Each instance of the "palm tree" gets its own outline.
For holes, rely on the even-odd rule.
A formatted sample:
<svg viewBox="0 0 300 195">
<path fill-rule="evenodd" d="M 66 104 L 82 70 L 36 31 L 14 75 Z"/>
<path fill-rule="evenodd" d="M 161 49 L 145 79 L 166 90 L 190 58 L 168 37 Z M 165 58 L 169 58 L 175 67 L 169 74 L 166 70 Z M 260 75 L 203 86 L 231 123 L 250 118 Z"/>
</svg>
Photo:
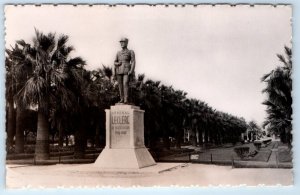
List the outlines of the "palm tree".
<svg viewBox="0 0 300 195">
<path fill-rule="evenodd" d="M 23 102 L 27 106 L 38 105 L 38 111 L 37 134 L 35 152 L 36 160 L 44 160 L 49 159 L 49 124 L 48 120 L 50 97 L 51 78 L 50 76 L 53 71 L 54 65 L 51 60 L 51 54 L 55 46 L 55 38 L 54 34 L 49 33 L 47 36 L 43 34 L 36 30 L 36 36 L 34 39 L 34 46 L 32 49 L 35 51 L 33 55 L 26 52 L 26 57 L 31 60 L 34 66 L 34 72 L 32 76 L 28 79 L 23 89 L 19 93 L 19 97 Z"/>
<path fill-rule="evenodd" d="M 65 129 L 71 128 L 69 124 L 72 123 L 72 115 L 78 112 L 81 105 L 79 104 L 78 99 L 81 93 L 81 86 L 83 82 L 82 73 L 80 73 L 84 71 L 83 67 L 86 62 L 79 57 L 69 59 L 65 59 L 72 50 L 70 46 L 68 50 L 63 55 L 61 51 L 61 55 L 64 56 L 63 58 L 61 70 L 66 76 L 63 82 L 65 84 L 62 86 L 52 86 L 52 89 L 54 97 L 51 102 L 51 113 L 50 118 L 52 127 L 57 128 L 59 136 L 59 146 L 62 147 L 63 145 L 63 140 L 65 136 Z M 59 48 L 63 47 L 68 48 L 64 46 L 68 39 L 63 36 L 65 40 L 65 44 Z M 58 43 L 60 42 L 61 38 L 59 38 Z"/>
<path fill-rule="evenodd" d="M 7 135 L 6 145 L 7 147 L 7 151 L 9 151 L 9 149 L 13 147 L 13 139 L 16 132 L 15 125 L 15 121 L 16 115 L 14 107 L 14 101 L 13 97 L 15 93 L 15 85 L 13 69 L 14 69 L 12 61 L 9 58 L 11 58 L 11 54 L 10 52 L 6 52 L 10 54 L 10 56 L 8 57 L 7 56 L 5 61 L 6 73 L 6 90 L 7 110 L 7 121 L 6 125 Z"/>
<path fill-rule="evenodd" d="M 254 120 L 251 121 L 248 123 L 249 129 L 253 134 L 255 137 L 256 139 L 257 137 L 260 133 L 261 129 L 257 123 L 255 122 L 257 121 L 252 121 Z"/>
<path fill-rule="evenodd" d="M 112 68 L 109 67 L 102 64 L 102 68 L 100 68 L 91 72 L 91 81 L 88 85 L 89 97 L 92 103 L 91 108 L 91 116 L 90 120 L 91 124 L 95 130 L 94 133 L 94 140 L 96 147 L 100 147 L 100 145 L 104 145 L 105 119 L 105 114 L 104 110 L 109 108 L 110 105 L 114 104 L 117 100 L 116 98 L 118 93 L 116 85 L 114 85 L 114 81 L 112 78 Z"/>
<path fill-rule="evenodd" d="M 285 52 L 286 56 L 281 55 L 277 55 L 282 65 L 277 67 L 269 73 L 263 76 L 261 80 L 267 84 L 266 88 L 262 91 L 268 95 L 267 99 L 262 103 L 267 106 L 267 117 L 264 123 L 264 127 L 268 125 L 272 131 L 281 135 L 281 140 L 288 143 L 290 146 L 292 137 L 291 138 L 292 124 L 292 97 L 291 93 L 292 89 L 292 80 L 291 76 L 292 72 L 292 51 L 289 47 L 285 47 Z"/>
<path fill-rule="evenodd" d="M 187 93 L 186 92 L 180 90 L 176 90 L 171 86 L 160 85 L 161 103 L 162 103 L 161 116 L 163 125 L 163 131 L 165 131 L 165 136 L 170 136 L 175 138 L 175 147 L 180 148 L 183 137 L 184 125 L 185 121 L 184 119 L 186 114 L 185 109 L 185 102 Z"/>
<path fill-rule="evenodd" d="M 18 91 L 24 86 L 27 79 L 32 73 L 32 63 L 28 60 L 26 58 L 24 54 L 24 48 L 26 48 L 26 44 L 22 39 L 16 43 L 14 48 L 6 49 L 7 56 L 6 61 L 6 71 L 7 69 L 6 78 L 6 97 L 8 104 L 8 121 L 7 125 L 8 135 L 8 139 L 9 145 L 13 145 L 12 144 L 13 137 L 15 132 L 16 135 L 15 146 L 15 152 L 20 153 L 24 152 L 24 128 L 22 122 L 22 120 L 26 107 L 23 106 L 18 98 L 16 98 Z M 14 107 L 17 107 L 15 112 Z"/>
<path fill-rule="evenodd" d="M 195 120 L 194 117 L 196 114 L 195 109 L 196 111 L 196 104 L 195 106 L 197 100 L 193 99 L 186 99 L 184 102 L 185 113 L 184 117 L 183 126 L 184 124 L 184 129 L 188 131 L 189 133 L 189 140 L 191 140 L 192 145 L 196 146 L 197 144 L 196 133 L 195 129 L 197 122 L 197 117 Z"/>
<path fill-rule="evenodd" d="M 130 85 L 130 89 L 133 102 L 140 107 L 145 110 L 144 122 L 145 124 L 145 144 L 150 147 L 156 147 L 156 144 L 159 138 L 163 137 L 163 130 L 161 120 L 162 122 L 160 113 L 162 105 L 161 102 L 160 81 L 154 81 L 150 79 L 145 80 L 144 74 L 139 74 L 136 79 L 135 76 Z M 163 142 L 166 143 L 165 147 L 168 148 L 167 143 Z"/>
<path fill-rule="evenodd" d="M 69 75 L 66 70 L 68 64 L 66 62 L 67 56 L 73 48 L 64 46 L 69 38 L 63 35 L 59 37 L 57 42 L 55 38 L 55 34 L 51 33 L 46 35 L 35 29 L 35 36 L 33 40 L 33 47 L 29 46 L 24 51 L 26 58 L 30 60 L 33 65 L 33 74 L 28 78 L 24 87 L 19 91 L 18 96 L 24 105 L 29 106 L 37 105 L 38 109 L 37 135 L 35 151 L 35 156 L 37 160 L 45 160 L 49 159 L 49 130 L 50 126 L 49 119 L 49 113 L 51 109 L 51 103 L 55 102 L 60 102 L 65 108 L 73 107 L 70 100 L 74 97 L 72 91 L 66 88 L 65 82 Z M 59 101 L 56 98 L 59 97 Z"/>
</svg>

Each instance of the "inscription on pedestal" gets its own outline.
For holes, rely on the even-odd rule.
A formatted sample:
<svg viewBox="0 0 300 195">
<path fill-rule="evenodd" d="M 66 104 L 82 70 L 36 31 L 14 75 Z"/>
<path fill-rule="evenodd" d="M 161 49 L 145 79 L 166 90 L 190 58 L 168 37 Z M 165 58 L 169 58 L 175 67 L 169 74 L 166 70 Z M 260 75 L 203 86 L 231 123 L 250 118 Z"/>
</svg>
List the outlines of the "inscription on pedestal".
<svg viewBox="0 0 300 195">
<path fill-rule="evenodd" d="M 130 142 L 130 124 L 129 119 L 130 121 L 130 116 L 129 112 L 125 111 L 112 111 L 111 114 L 111 134 L 112 132 L 111 141 L 111 148 L 117 148 L 128 147 Z"/>
</svg>

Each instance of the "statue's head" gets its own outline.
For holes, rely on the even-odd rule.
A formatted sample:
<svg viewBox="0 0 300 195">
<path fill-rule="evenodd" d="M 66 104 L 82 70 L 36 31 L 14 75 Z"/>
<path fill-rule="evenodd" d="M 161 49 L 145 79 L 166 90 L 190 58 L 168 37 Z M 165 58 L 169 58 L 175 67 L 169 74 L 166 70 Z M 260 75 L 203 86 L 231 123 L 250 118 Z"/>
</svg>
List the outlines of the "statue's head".
<svg viewBox="0 0 300 195">
<path fill-rule="evenodd" d="M 120 39 L 120 43 L 122 48 L 126 48 L 128 44 L 128 38 L 123 37 L 123 38 Z"/>
</svg>

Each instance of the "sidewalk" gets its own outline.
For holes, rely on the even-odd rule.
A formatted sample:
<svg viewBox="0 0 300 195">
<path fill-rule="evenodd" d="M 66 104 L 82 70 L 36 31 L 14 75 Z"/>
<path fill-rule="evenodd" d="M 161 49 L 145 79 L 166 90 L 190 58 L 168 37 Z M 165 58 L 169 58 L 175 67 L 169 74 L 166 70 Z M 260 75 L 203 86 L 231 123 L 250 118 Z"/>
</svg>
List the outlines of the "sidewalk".
<svg viewBox="0 0 300 195">
<path fill-rule="evenodd" d="M 275 168 L 293 168 L 293 166 L 292 162 L 280 162 L 278 158 L 279 149 L 278 148 L 278 144 L 275 144 L 273 148 L 271 150 L 271 154 L 268 161 L 267 162 L 257 161 L 250 161 L 252 160 L 246 161 L 234 161 L 234 167 L 237 168 Z"/>
<path fill-rule="evenodd" d="M 152 174 L 107 174 L 94 169 L 91 164 L 80 165 L 76 164 L 70 165 L 62 164 L 46 166 L 31 166 L 7 165 L 7 169 L 6 184 L 8 188 L 19 188 L 23 187 L 38 188 L 44 187 L 48 188 L 63 187 L 89 187 L 93 188 L 98 187 L 114 187 L 118 186 L 125 187 L 138 187 L 169 186 L 173 185 L 184 186 L 206 186 L 211 185 L 216 186 L 225 185 L 236 186 L 240 185 L 255 186 L 261 184 L 273 186 L 279 184 L 286 186 L 287 185 L 293 185 L 293 176 L 292 169 L 263 169 L 265 168 L 257 169 L 248 168 L 240 169 L 233 169 L 229 166 L 206 165 L 200 164 L 192 164 L 188 163 L 186 167 L 181 167 L 160 173 Z"/>
</svg>

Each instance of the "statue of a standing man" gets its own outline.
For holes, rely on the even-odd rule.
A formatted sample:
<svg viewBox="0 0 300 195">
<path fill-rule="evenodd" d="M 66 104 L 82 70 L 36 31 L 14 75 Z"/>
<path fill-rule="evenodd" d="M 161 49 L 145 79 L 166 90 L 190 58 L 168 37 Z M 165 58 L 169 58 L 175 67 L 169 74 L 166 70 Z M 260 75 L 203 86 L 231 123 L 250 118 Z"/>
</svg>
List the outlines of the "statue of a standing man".
<svg viewBox="0 0 300 195">
<path fill-rule="evenodd" d="M 114 73 L 117 79 L 118 84 L 119 88 L 120 99 L 119 103 L 128 103 L 128 95 L 129 81 L 129 77 L 133 74 L 135 67 L 136 62 L 135 61 L 135 55 L 133 50 L 129 50 L 127 47 L 128 43 L 128 39 L 123 37 L 120 41 L 121 46 L 122 50 L 117 52 L 116 58 L 114 62 Z"/>
</svg>

